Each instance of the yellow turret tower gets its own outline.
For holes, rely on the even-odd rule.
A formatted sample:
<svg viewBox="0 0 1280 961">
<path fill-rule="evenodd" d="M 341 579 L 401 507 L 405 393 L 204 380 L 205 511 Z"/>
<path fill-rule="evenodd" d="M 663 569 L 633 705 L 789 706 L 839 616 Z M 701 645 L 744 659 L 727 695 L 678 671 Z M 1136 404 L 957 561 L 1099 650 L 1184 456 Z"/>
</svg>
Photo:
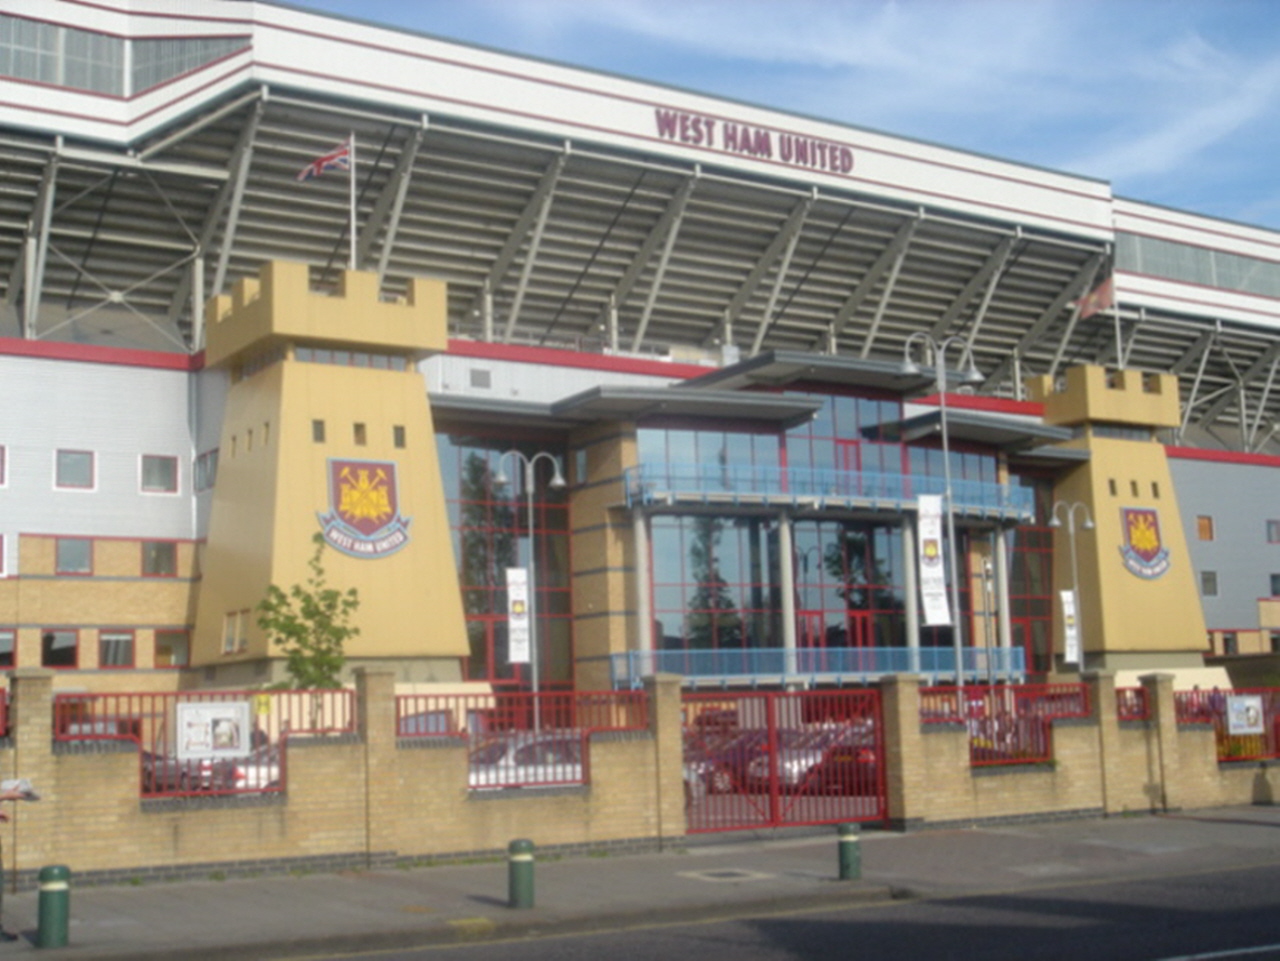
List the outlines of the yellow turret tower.
<svg viewBox="0 0 1280 961">
<path fill-rule="evenodd" d="M 1060 446 L 1087 449 L 1090 459 L 1061 477 L 1054 487 L 1060 527 L 1054 532 L 1054 597 L 1072 588 L 1072 526 L 1078 571 L 1079 626 L 1084 668 L 1147 670 L 1202 667 L 1207 633 L 1164 446 L 1156 437 L 1156 430 L 1179 425 L 1177 377 L 1129 370 L 1111 371 L 1095 366 L 1076 366 L 1055 383 L 1045 376 L 1029 381 L 1031 398 L 1043 402 L 1046 423 L 1074 427 L 1077 436 Z M 1055 618 L 1055 663 L 1062 667 L 1065 644 L 1063 618 Z M 1077 511 L 1068 524 L 1066 515 L 1074 505 Z"/>
<path fill-rule="evenodd" d="M 205 668 L 204 681 L 221 686 L 256 685 L 283 679 L 283 660 L 257 627 L 255 609 L 271 582 L 286 590 L 307 580 L 316 532 L 328 543 L 323 562 L 329 587 L 358 589 L 361 604 L 354 620 L 362 633 L 347 645 L 348 666 L 377 663 L 394 667 L 401 682 L 458 681 L 467 643 L 431 413 L 417 361 L 446 345 L 446 285 L 437 281 L 413 280 L 405 303 L 380 301 L 376 274 L 347 271 L 335 297 L 309 291 L 307 265 L 273 261 L 264 267 L 258 280 L 241 280 L 230 297 L 215 297 L 208 306 L 207 364 L 227 369 L 230 379 L 192 646 L 192 666 Z"/>
</svg>

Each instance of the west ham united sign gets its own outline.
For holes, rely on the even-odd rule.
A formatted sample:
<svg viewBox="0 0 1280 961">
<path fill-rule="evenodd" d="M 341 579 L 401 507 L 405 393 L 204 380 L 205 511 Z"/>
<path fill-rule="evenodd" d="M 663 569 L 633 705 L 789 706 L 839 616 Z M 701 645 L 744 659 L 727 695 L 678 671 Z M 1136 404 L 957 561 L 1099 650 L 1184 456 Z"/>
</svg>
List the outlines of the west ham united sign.
<svg viewBox="0 0 1280 961">
<path fill-rule="evenodd" d="M 1121 508 L 1125 543 L 1120 549 L 1124 564 L 1130 572 L 1145 579 L 1154 579 L 1160 577 L 1170 568 L 1169 552 L 1162 546 L 1158 514 L 1156 510 L 1143 508 Z"/>
<path fill-rule="evenodd" d="M 343 460 L 331 459 L 328 463 L 329 473 L 330 513 L 318 515 L 325 540 L 336 549 L 350 556 L 362 558 L 378 558 L 392 554 L 407 544 L 410 519 L 401 517 L 398 510 L 396 467 L 394 462 Z"/>
</svg>

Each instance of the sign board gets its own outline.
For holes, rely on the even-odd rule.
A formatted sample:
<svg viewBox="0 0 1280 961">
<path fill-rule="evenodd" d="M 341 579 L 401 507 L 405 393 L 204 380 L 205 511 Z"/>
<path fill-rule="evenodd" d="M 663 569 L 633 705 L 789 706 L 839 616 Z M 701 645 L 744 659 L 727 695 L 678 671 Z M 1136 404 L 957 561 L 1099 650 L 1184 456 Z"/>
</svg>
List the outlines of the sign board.
<svg viewBox="0 0 1280 961">
<path fill-rule="evenodd" d="M 1264 733 L 1263 719 L 1264 715 L 1261 695 L 1253 694 L 1249 695 L 1232 695 L 1227 698 L 1227 722 L 1229 735 L 1259 735 Z"/>
<path fill-rule="evenodd" d="M 920 590 L 925 626 L 949 626 L 951 621 L 946 594 L 946 577 L 942 554 L 942 534 L 941 495 L 919 495 L 918 500 L 919 536 L 918 550 Z"/>
<path fill-rule="evenodd" d="M 1061 590 L 1060 595 L 1063 621 L 1064 637 L 1064 663 L 1069 664 L 1079 664 L 1081 654 L 1079 632 L 1074 592 L 1070 590 Z"/>
<path fill-rule="evenodd" d="M 528 600 L 528 572 L 526 568 L 506 568 L 508 608 L 508 661 L 513 664 L 530 662 L 530 622 Z"/>
<path fill-rule="evenodd" d="M 176 705 L 176 725 L 177 733 L 176 754 L 179 760 L 196 760 L 245 757 L 251 752 L 251 730 L 250 703 L 246 701 L 229 702 L 181 702 Z"/>
</svg>

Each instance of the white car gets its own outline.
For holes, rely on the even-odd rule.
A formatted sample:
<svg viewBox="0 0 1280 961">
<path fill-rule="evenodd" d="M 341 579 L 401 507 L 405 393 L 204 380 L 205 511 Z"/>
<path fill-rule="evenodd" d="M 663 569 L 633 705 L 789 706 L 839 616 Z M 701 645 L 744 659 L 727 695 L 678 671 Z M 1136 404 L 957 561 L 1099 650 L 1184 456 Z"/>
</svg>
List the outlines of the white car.
<svg viewBox="0 0 1280 961">
<path fill-rule="evenodd" d="M 272 745 L 258 749 L 246 757 L 226 762 L 226 769 L 221 783 L 225 788 L 236 791 L 252 791 L 275 790 L 281 788 L 282 760 L 278 746 Z"/>
<path fill-rule="evenodd" d="M 584 784 L 583 749 L 583 733 L 576 730 L 503 732 L 489 736 L 470 751 L 468 786 L 473 789 L 484 789 L 573 784 Z"/>
</svg>

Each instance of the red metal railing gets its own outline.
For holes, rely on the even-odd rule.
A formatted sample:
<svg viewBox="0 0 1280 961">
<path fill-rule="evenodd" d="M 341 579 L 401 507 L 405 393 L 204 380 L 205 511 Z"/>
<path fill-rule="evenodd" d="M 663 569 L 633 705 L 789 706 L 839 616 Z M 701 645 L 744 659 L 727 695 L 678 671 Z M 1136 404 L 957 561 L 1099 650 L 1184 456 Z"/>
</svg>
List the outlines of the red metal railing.
<svg viewBox="0 0 1280 961">
<path fill-rule="evenodd" d="M 1237 689 L 1226 691 L 1215 688 L 1208 692 L 1198 690 L 1174 692 L 1175 714 L 1179 724 L 1209 724 L 1214 728 L 1218 761 L 1248 761 L 1280 757 L 1280 688 Z"/>
<path fill-rule="evenodd" d="M 1036 685 L 976 685 L 963 688 L 947 687 L 922 688 L 920 692 L 920 718 L 922 723 L 963 723 L 969 732 L 971 766 L 1045 763 L 1052 760 L 1051 722 L 1056 719 L 1090 717 L 1091 707 L 1088 686 L 1081 684 L 1040 684 Z"/>
<path fill-rule="evenodd" d="M 640 691 L 606 691 L 602 692 L 526 692 L 454 695 L 419 694 L 397 696 L 397 736 L 405 738 L 465 738 L 469 749 L 469 787 L 473 789 L 579 784 L 589 782 L 588 736 L 597 731 L 643 731 L 649 727 L 648 695 Z"/>
<path fill-rule="evenodd" d="M 55 694 L 53 704 L 53 736 L 58 743 L 132 741 L 138 745 L 141 793 L 144 797 L 279 792 L 286 786 L 286 744 L 289 736 L 346 734 L 355 731 L 355 694 L 349 690 L 317 691 L 196 691 L 147 693 Z"/>
<path fill-rule="evenodd" d="M 0 737 L 4 737 L 9 735 L 9 693 L 7 689 L 0 689 Z"/>
<path fill-rule="evenodd" d="M 1122 722 L 1141 722 L 1150 720 L 1150 707 L 1146 689 L 1141 687 L 1116 688 L 1117 719 Z"/>
</svg>

